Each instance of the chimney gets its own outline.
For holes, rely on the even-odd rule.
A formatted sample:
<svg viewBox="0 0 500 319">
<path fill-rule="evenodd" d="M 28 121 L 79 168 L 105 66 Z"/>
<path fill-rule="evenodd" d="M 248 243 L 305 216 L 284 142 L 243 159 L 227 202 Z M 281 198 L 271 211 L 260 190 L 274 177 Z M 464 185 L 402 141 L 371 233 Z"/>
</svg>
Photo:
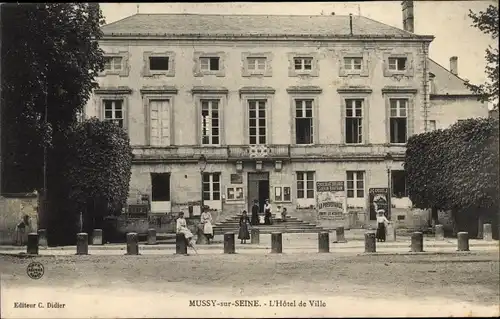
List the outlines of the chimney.
<svg viewBox="0 0 500 319">
<path fill-rule="evenodd" d="M 353 33 L 353 27 L 352 14 L 349 14 L 350 24 L 350 34 L 352 37 Z"/>
<path fill-rule="evenodd" d="M 402 5 L 403 23 L 403 29 L 406 31 L 413 33 L 414 31 L 414 10 L 413 1 L 402 1 Z"/>
<path fill-rule="evenodd" d="M 450 72 L 457 76 L 458 76 L 458 57 L 456 56 L 454 56 L 450 58 Z"/>
</svg>

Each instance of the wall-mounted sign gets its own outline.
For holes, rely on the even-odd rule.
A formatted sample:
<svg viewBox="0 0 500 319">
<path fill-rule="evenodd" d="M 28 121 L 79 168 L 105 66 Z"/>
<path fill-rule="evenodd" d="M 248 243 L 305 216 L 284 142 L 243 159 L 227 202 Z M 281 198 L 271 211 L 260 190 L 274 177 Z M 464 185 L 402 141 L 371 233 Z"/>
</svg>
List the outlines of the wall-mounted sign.
<svg viewBox="0 0 500 319">
<path fill-rule="evenodd" d="M 346 201 L 345 194 L 344 181 L 328 181 L 326 182 L 317 182 L 316 187 L 318 215 L 318 219 L 335 220 L 343 220 L 346 208 Z"/>
<path fill-rule="evenodd" d="M 230 177 L 231 184 L 243 184 L 243 175 L 241 174 L 231 174 Z"/>
<path fill-rule="evenodd" d="M 384 210 L 387 216 L 388 206 L 388 188 L 370 188 L 369 191 L 370 216 L 370 220 L 376 220 L 377 212 L 379 210 Z"/>
</svg>

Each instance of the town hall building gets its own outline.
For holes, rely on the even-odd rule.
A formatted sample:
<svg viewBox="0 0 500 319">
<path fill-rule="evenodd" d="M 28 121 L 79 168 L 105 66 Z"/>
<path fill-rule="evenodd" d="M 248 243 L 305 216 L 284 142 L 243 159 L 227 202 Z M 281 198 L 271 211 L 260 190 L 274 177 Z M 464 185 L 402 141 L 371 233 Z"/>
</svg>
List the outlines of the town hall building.
<svg viewBox="0 0 500 319">
<path fill-rule="evenodd" d="M 412 207 L 407 195 L 403 165 L 406 142 L 411 135 L 434 129 L 444 115 L 438 111 L 445 102 L 433 107 L 433 103 L 447 98 L 435 96 L 440 73 L 451 73 L 429 59 L 429 48 L 434 36 L 413 34 L 413 7 L 403 6 L 405 21 L 403 30 L 360 16 L 319 15 L 313 16 L 168 14 L 137 14 L 104 26 L 100 45 L 106 56 L 105 68 L 98 80 L 100 88 L 96 89 L 86 108 L 86 117 L 94 116 L 121 125 L 129 134 L 134 156 L 130 186 L 130 203 L 147 194 L 154 215 L 188 210 L 197 215 L 201 201 L 213 211 L 216 221 L 249 209 L 255 199 L 261 204 L 268 198 L 273 206 L 287 207 L 289 214 L 307 220 L 316 220 L 317 182 L 344 181 L 347 214 L 355 216 L 353 223 L 361 225 L 375 220 L 370 208 L 370 190 L 391 187 L 392 215 L 404 214 Z M 432 74 L 431 67 L 440 69 Z"/>
</svg>

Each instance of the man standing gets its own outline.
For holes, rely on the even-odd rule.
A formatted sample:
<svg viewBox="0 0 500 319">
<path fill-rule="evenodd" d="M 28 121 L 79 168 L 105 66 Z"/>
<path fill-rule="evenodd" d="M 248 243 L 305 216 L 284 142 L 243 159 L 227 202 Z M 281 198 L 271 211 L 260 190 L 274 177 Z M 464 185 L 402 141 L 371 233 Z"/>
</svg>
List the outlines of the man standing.
<svg viewBox="0 0 500 319">
<path fill-rule="evenodd" d="M 251 224 L 254 225 L 259 225 L 259 214 L 260 208 L 258 202 L 258 200 L 254 200 L 254 203 L 251 210 L 252 215 L 251 216 Z"/>
</svg>

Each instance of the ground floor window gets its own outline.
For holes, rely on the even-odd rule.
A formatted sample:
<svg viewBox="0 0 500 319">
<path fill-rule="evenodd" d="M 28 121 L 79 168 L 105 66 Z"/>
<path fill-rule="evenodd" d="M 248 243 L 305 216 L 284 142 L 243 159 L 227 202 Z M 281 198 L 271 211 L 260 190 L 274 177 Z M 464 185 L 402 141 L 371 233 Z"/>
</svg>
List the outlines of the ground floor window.
<svg viewBox="0 0 500 319">
<path fill-rule="evenodd" d="M 407 197 L 408 196 L 407 191 L 406 179 L 406 175 L 404 170 L 395 170 L 391 171 L 391 196 L 397 198 Z"/>
<path fill-rule="evenodd" d="M 203 199 L 206 200 L 220 200 L 221 198 L 220 173 L 204 173 L 203 176 Z"/>
<path fill-rule="evenodd" d="M 170 201 L 170 173 L 151 173 L 152 196 L 151 201 Z"/>
</svg>

